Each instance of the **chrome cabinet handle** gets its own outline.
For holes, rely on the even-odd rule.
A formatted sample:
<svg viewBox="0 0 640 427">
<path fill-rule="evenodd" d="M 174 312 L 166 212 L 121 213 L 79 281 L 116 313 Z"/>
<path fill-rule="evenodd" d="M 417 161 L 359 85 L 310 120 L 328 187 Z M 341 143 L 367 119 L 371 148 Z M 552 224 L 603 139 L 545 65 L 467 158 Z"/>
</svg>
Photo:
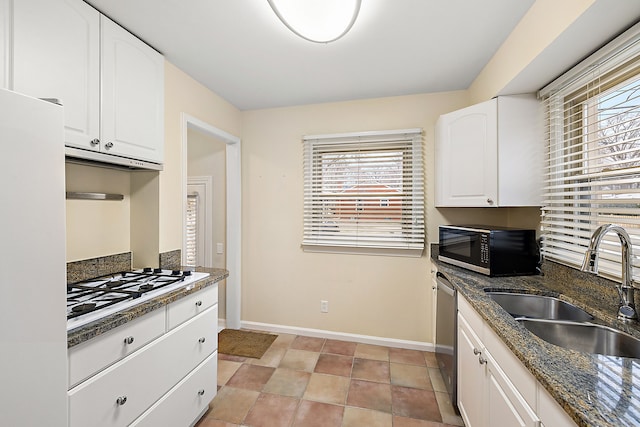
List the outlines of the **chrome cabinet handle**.
<svg viewBox="0 0 640 427">
<path fill-rule="evenodd" d="M 127 344 L 132 344 L 134 342 L 134 338 L 133 336 L 129 336 L 129 337 L 124 338 L 124 343 Z"/>
<path fill-rule="evenodd" d="M 205 392 L 205 390 L 204 389 L 200 389 L 198 392 L 199 397 L 200 396 L 203 396 Z"/>
<path fill-rule="evenodd" d="M 121 396 L 116 399 L 116 403 L 121 406 L 125 404 L 127 401 L 127 397 L 125 396 Z"/>
<path fill-rule="evenodd" d="M 481 351 L 476 348 L 474 348 L 473 351 L 474 355 L 478 355 L 481 354 Z"/>
<path fill-rule="evenodd" d="M 478 360 L 480 365 L 488 363 L 487 362 L 487 360 L 484 356 L 480 355 Z"/>
<path fill-rule="evenodd" d="M 204 343 L 206 341 L 205 337 L 201 337 L 199 340 L 200 343 Z"/>
<path fill-rule="evenodd" d="M 112 148 L 115 145 L 111 142 L 109 142 L 105 144 L 105 148 L 108 149 Z"/>
<path fill-rule="evenodd" d="M 486 201 L 489 205 L 493 205 L 494 203 L 493 199 L 489 198 L 488 197 Z"/>
<path fill-rule="evenodd" d="M 198 301 L 194 304 L 198 307 L 200 307 L 202 305 L 202 301 Z"/>
<path fill-rule="evenodd" d="M 92 140 L 91 139 L 90 144 L 92 146 L 97 146 L 100 142 L 100 140 L 96 138 Z"/>
</svg>

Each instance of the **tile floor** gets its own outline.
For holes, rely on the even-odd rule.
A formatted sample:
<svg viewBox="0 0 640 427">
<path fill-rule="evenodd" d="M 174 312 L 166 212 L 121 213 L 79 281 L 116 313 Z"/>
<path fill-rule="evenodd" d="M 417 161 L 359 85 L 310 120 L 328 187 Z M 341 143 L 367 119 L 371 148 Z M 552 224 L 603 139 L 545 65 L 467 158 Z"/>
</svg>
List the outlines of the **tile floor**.
<svg viewBox="0 0 640 427">
<path fill-rule="evenodd" d="M 461 418 L 454 413 L 433 353 L 294 335 L 280 334 L 261 359 L 244 358 L 220 354 L 218 361 L 218 392 L 208 411 L 195 427 L 231 427 L 236 426 L 269 427 L 432 427 L 463 426 Z"/>
</svg>

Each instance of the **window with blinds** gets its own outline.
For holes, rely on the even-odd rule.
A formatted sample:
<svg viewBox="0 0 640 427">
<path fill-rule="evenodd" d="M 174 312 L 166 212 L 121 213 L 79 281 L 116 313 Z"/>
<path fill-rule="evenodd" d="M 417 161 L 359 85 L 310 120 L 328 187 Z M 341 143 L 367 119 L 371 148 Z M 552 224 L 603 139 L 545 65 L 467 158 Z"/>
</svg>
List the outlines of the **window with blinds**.
<svg viewBox="0 0 640 427">
<path fill-rule="evenodd" d="M 197 193 L 187 195 L 186 223 L 185 264 L 187 266 L 197 266 L 198 246 L 198 230 L 199 226 L 198 221 L 198 205 L 199 199 Z"/>
<path fill-rule="evenodd" d="M 542 249 L 544 257 L 579 267 L 593 231 L 602 224 L 613 223 L 624 227 L 632 238 L 635 268 L 640 266 L 637 255 L 640 254 L 640 28 L 634 27 L 576 67 L 539 92 L 546 110 L 546 155 L 544 197 L 542 212 Z M 616 235 L 612 234 L 605 237 L 600 248 L 600 272 L 613 278 L 621 278 L 620 243 Z M 635 279 L 640 279 L 640 269 L 634 269 Z"/>
<path fill-rule="evenodd" d="M 304 137 L 304 225 L 302 246 L 305 250 L 338 252 L 373 253 L 392 255 L 420 256 L 424 248 L 424 166 L 422 129 L 410 129 L 406 130 L 357 133 L 334 135 L 317 135 Z"/>
</svg>

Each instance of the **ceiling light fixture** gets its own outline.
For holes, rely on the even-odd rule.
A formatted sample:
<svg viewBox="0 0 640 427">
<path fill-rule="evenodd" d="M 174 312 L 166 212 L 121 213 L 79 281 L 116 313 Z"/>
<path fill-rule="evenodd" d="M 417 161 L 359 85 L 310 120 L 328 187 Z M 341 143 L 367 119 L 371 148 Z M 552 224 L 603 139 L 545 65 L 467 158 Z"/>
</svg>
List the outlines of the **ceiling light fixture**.
<svg viewBox="0 0 640 427">
<path fill-rule="evenodd" d="M 298 36 L 306 40 L 317 43 L 329 43 L 337 40 L 344 36 L 353 26 L 359 14 L 361 0 L 267 0 L 272 9 L 285 26 Z"/>
</svg>

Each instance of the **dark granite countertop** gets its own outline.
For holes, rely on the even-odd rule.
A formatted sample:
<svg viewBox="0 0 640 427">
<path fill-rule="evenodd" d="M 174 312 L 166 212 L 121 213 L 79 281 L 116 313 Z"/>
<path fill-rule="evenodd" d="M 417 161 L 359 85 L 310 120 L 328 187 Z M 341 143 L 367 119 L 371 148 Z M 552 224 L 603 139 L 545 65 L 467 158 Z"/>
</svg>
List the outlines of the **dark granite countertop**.
<svg viewBox="0 0 640 427">
<path fill-rule="evenodd" d="M 485 294 L 484 288 L 519 290 L 531 293 L 558 297 L 584 309 L 597 318 L 593 322 L 621 329 L 640 338 L 640 332 L 636 325 L 623 325 L 616 320 L 617 304 L 613 284 L 591 282 L 580 275 L 584 273 L 546 261 L 543 266 L 544 276 L 529 276 L 492 278 L 434 260 L 439 272 L 445 275 L 512 351 L 579 426 L 640 426 L 640 359 L 608 356 L 584 353 L 565 349 L 546 342 L 527 330 L 503 309 Z"/>
<path fill-rule="evenodd" d="M 210 273 L 208 277 L 198 281 L 186 288 L 182 288 L 159 296 L 134 307 L 122 311 L 106 317 L 68 332 L 68 348 L 70 348 L 106 332 L 117 327 L 125 324 L 143 315 L 158 309 L 227 278 L 229 274 L 228 270 L 216 268 L 206 268 L 198 267 L 194 271 Z"/>
</svg>

